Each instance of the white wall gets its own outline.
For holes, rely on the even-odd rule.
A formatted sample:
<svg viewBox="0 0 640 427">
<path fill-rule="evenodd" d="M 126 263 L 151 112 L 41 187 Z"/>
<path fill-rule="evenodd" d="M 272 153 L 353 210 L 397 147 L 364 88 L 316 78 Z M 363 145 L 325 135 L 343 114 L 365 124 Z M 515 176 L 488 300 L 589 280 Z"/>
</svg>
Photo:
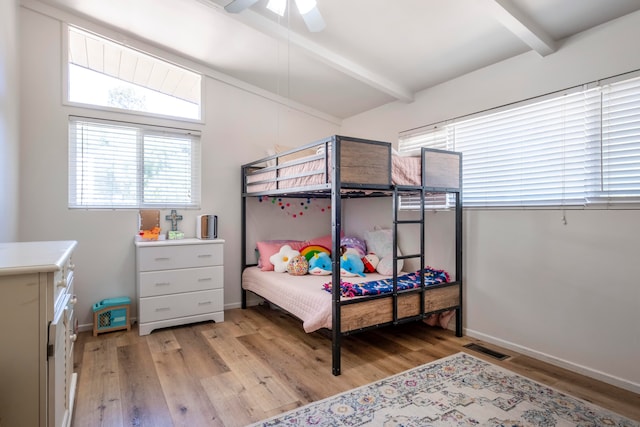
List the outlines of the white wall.
<svg viewBox="0 0 640 427">
<path fill-rule="evenodd" d="M 464 320 L 466 333 L 549 361 L 640 393 L 640 279 L 640 224 L 638 211 L 592 210 L 567 211 L 567 225 L 561 222 L 561 212 L 554 210 L 468 210 L 464 211 L 464 273 L 465 299 Z M 343 134 L 396 142 L 400 131 L 475 112 L 640 68 L 637 42 L 640 38 L 640 13 L 636 13 L 564 41 L 558 52 L 543 58 L 530 52 L 424 91 L 410 104 L 394 103 L 346 120 L 341 130 Z"/>
<path fill-rule="evenodd" d="M 2 225 L 0 229 L 0 242 L 7 242 L 16 241 L 18 234 L 18 164 L 19 128 L 18 107 L 19 103 L 18 82 L 17 30 L 18 26 L 17 13 L 17 0 L 0 1 L 0 210 L 2 217 Z"/>
<path fill-rule="evenodd" d="M 93 30 L 101 30 L 98 26 L 45 7 L 38 12 L 22 7 L 20 11 L 20 70 L 22 76 L 20 90 L 22 118 L 21 126 L 20 215 L 19 240 L 44 240 L 73 239 L 79 242 L 75 257 L 79 323 L 86 327 L 92 324 L 92 305 L 103 298 L 123 296 L 135 297 L 135 256 L 133 238 L 138 226 L 137 211 L 101 211 L 71 210 L 67 208 L 67 191 L 68 115 L 75 114 L 92 116 L 93 111 L 63 106 L 61 18 L 70 19 L 78 25 L 91 25 Z M 273 101 L 237 88 L 206 76 L 204 103 L 206 117 L 204 126 L 160 120 L 151 120 L 155 124 L 193 127 L 202 131 L 202 206 L 201 210 L 179 211 L 185 218 L 178 225 L 187 237 L 195 235 L 196 216 L 203 213 L 213 213 L 219 216 L 219 237 L 225 240 L 225 307 L 237 307 L 240 303 L 240 165 L 261 157 L 277 140 L 294 145 L 310 142 L 338 131 L 337 125 L 281 105 Z M 132 121 L 131 116 L 111 114 L 112 118 Z M 161 211 L 162 219 L 169 211 Z"/>
</svg>

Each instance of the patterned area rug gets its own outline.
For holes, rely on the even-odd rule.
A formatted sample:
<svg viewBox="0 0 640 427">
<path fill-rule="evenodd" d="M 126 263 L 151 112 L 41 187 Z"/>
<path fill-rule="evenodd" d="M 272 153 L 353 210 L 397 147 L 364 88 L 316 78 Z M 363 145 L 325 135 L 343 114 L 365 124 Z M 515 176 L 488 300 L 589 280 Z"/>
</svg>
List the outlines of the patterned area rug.
<svg viewBox="0 0 640 427">
<path fill-rule="evenodd" d="M 375 426 L 392 427 L 467 426 L 534 426 L 538 427 L 565 426 L 595 427 L 608 426 L 640 427 L 639 423 L 516 374 L 512 372 L 464 353 L 459 353 L 379 381 L 302 407 L 251 426 Z"/>
</svg>

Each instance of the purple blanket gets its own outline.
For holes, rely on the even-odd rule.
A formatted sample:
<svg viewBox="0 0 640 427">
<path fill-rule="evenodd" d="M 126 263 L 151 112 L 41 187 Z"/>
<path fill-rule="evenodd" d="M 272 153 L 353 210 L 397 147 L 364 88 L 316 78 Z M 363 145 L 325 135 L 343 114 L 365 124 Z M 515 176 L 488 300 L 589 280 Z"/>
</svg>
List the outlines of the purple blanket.
<svg viewBox="0 0 640 427">
<path fill-rule="evenodd" d="M 352 283 L 341 280 L 341 295 L 344 297 L 349 297 L 389 293 L 393 291 L 393 278 L 389 278 L 374 281 L 359 283 Z M 428 267 L 423 270 L 424 276 L 425 286 L 443 283 L 449 282 L 449 276 L 447 272 L 443 270 L 436 270 Z M 397 289 L 402 290 L 411 289 L 420 287 L 420 271 L 406 274 L 397 277 Z M 330 282 L 323 285 L 324 289 L 329 292 L 332 292 L 332 283 Z"/>
</svg>

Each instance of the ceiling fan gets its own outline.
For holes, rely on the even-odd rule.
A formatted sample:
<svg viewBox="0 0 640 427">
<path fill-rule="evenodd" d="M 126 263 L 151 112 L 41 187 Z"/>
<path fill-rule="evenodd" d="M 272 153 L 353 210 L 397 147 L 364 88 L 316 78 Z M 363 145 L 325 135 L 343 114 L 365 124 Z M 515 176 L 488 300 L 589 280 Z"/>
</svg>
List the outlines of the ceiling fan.
<svg viewBox="0 0 640 427">
<path fill-rule="evenodd" d="M 296 6 L 310 32 L 321 32 L 325 27 L 325 23 L 321 14 L 317 7 L 316 0 L 295 0 Z M 259 0 L 233 0 L 223 8 L 230 13 L 238 13 L 250 7 Z M 284 16 L 288 0 L 268 0 L 267 8 L 281 16 Z"/>
</svg>

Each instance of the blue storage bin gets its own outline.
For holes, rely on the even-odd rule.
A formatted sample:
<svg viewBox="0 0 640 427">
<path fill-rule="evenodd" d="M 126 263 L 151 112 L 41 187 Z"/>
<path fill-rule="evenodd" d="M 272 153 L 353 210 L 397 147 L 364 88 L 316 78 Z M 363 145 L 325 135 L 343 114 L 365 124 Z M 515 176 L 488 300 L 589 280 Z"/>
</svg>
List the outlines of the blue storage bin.
<svg viewBox="0 0 640 427">
<path fill-rule="evenodd" d="M 130 322 L 129 318 L 130 306 L 130 298 L 126 297 L 117 297 L 103 300 L 93 305 L 94 319 L 94 324 L 93 335 L 97 336 L 98 333 L 125 329 L 130 331 Z"/>
</svg>

